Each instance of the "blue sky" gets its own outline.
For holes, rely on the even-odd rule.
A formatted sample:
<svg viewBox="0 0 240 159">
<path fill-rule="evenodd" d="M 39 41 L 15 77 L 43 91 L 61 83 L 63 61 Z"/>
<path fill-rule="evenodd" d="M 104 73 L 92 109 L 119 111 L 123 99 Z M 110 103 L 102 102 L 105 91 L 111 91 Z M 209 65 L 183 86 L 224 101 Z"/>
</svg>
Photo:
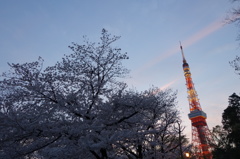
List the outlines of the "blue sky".
<svg viewBox="0 0 240 159">
<path fill-rule="evenodd" d="M 61 60 L 64 54 L 68 54 L 72 51 L 67 47 L 73 42 L 82 43 L 82 36 L 86 34 L 91 41 L 98 41 L 102 28 L 107 29 L 112 35 L 120 35 L 121 39 L 114 44 L 121 48 L 124 52 L 128 52 L 130 59 L 123 64 L 131 70 L 130 78 L 125 80 L 131 89 L 133 87 L 141 91 L 147 89 L 153 85 L 162 88 L 170 88 L 178 91 L 178 104 L 185 127 L 189 137 L 191 128 L 187 115 L 189 112 L 185 82 L 182 69 L 182 59 L 179 47 L 179 41 L 182 42 L 183 47 L 186 58 L 190 66 L 194 83 L 200 99 L 201 106 L 208 116 L 207 122 L 210 128 L 221 123 L 221 117 L 223 110 L 228 106 L 228 97 L 234 92 L 239 93 L 240 87 L 240 77 L 236 75 L 228 62 L 234 59 L 235 55 L 239 55 L 239 42 L 236 41 L 238 30 L 235 25 L 223 25 L 227 14 L 235 5 L 226 0 L 199 1 L 185 0 L 100 0 L 43 0 L 39 1 L 33 0 L 0 0 L 0 73 L 9 69 L 7 62 L 14 63 L 19 63 L 35 61 L 40 55 L 45 61 L 44 66 L 53 65 L 57 60 Z"/>
</svg>

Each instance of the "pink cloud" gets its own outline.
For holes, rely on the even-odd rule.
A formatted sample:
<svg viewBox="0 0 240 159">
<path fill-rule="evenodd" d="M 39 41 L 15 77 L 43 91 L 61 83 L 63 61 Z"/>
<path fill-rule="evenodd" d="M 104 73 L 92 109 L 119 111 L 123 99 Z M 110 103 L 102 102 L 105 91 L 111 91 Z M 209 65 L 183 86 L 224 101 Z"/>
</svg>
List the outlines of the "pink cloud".
<svg viewBox="0 0 240 159">
<path fill-rule="evenodd" d="M 174 84 L 175 82 L 176 84 L 176 80 L 177 82 L 179 78 L 176 79 L 160 87 L 160 90 L 163 90 L 168 88 Z"/>
<path fill-rule="evenodd" d="M 222 20 L 217 20 L 211 23 L 207 26 L 196 33 L 187 39 L 183 41 L 184 45 L 184 47 L 187 47 L 193 44 L 207 36 L 212 33 L 216 31 L 224 26 L 224 24 Z"/>
<path fill-rule="evenodd" d="M 153 94 L 156 94 L 161 91 L 167 89 L 171 87 L 169 86 L 171 86 L 179 80 L 179 78 L 176 79 L 160 87 L 157 91 L 153 92 Z"/>
<path fill-rule="evenodd" d="M 217 20 L 211 23 L 194 34 L 185 40 L 182 41 L 183 47 L 185 48 L 193 44 L 209 35 L 214 32 L 218 30 L 224 26 L 222 19 L 221 20 L 217 19 Z M 159 62 L 171 56 L 176 53 L 179 53 L 180 51 L 180 50 L 179 46 L 174 46 L 167 51 L 163 53 L 162 53 L 158 56 L 152 60 L 148 62 L 136 71 L 137 73 L 140 72 L 141 72 L 153 66 Z"/>
</svg>

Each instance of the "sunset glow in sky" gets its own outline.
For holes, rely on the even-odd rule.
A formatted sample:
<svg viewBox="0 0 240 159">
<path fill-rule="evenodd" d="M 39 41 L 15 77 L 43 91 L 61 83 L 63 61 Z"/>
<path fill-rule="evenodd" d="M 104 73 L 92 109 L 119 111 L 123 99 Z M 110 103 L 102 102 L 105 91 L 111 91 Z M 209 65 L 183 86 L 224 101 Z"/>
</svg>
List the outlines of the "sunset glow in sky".
<svg viewBox="0 0 240 159">
<path fill-rule="evenodd" d="M 214 0 L 210 1 L 206 0 L 199 1 L 185 0 L 169 0 L 165 1 L 157 0 L 66 0 L 43 0 L 39 1 L 27 0 L 0 0 L 0 73 L 9 69 L 7 62 L 12 63 L 19 63 L 36 61 L 40 55 L 45 61 L 43 66 L 53 65 L 56 61 L 61 60 L 64 54 L 68 54 L 72 51 L 67 47 L 73 42 L 81 44 L 83 41 L 82 35 L 86 35 L 90 41 L 98 41 L 102 28 L 107 29 L 111 34 L 121 36 L 121 38 L 115 45 L 122 48 L 123 52 L 128 52 L 130 59 L 123 64 L 131 70 L 130 75 L 131 77 L 125 80 L 128 84 L 130 88 L 135 88 L 140 91 L 147 89 L 153 85 L 163 89 L 170 88 L 178 91 L 178 106 L 183 120 L 186 127 L 186 133 L 190 136 L 190 121 L 187 116 L 189 109 L 184 74 L 183 76 L 181 51 L 179 47 L 179 41 L 181 41 L 186 59 L 189 64 L 196 90 L 199 96 L 201 105 L 204 112 L 206 112 L 208 117 L 207 121 L 210 129 L 214 126 L 221 123 L 221 116 L 224 110 L 228 105 L 228 98 L 233 92 L 240 94 L 240 77 L 235 74 L 233 68 L 229 65 L 229 61 L 233 60 L 239 53 L 239 41 L 236 41 L 238 30 L 234 24 L 225 24 L 225 19 L 231 8 L 238 5 L 227 0 Z"/>
</svg>

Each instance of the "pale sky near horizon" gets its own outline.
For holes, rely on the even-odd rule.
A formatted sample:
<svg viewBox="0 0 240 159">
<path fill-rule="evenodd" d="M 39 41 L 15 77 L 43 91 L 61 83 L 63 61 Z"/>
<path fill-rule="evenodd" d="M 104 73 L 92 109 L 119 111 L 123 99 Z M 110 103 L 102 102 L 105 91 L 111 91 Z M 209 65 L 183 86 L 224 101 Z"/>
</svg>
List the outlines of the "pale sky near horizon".
<svg viewBox="0 0 240 159">
<path fill-rule="evenodd" d="M 223 25 L 227 14 L 238 3 L 232 3 L 228 0 L 203 0 L 199 1 L 185 0 L 98 0 L 43 0 L 39 1 L 33 0 L 0 0 L 0 73 L 9 69 L 7 62 L 14 63 L 19 63 L 36 61 L 39 55 L 45 60 L 44 66 L 52 65 L 63 57 L 64 54 L 70 54 L 71 50 L 67 48 L 73 41 L 82 44 L 83 41 L 82 36 L 86 34 L 90 41 L 97 42 L 100 36 L 102 27 L 106 29 L 112 34 L 121 36 L 121 39 L 113 45 L 120 47 L 124 52 L 128 52 L 130 59 L 123 64 L 132 71 L 130 73 L 131 78 L 125 80 L 131 89 L 133 87 L 140 91 L 147 89 L 153 85 L 162 88 L 170 88 L 178 91 L 178 105 L 189 138 L 191 128 L 190 121 L 187 116 L 189 112 L 185 82 L 182 69 L 182 61 L 181 52 L 179 46 L 179 41 L 181 41 L 188 64 L 189 63 L 195 88 L 198 93 L 203 111 L 207 113 L 208 118 L 207 121 L 210 129 L 214 126 L 221 123 L 221 118 L 223 111 L 228 105 L 228 98 L 233 92 L 240 93 L 240 76 L 236 75 L 233 68 L 228 63 L 232 60 L 240 53 L 239 46 L 240 41 L 236 41 L 238 30 L 234 24 Z"/>
</svg>

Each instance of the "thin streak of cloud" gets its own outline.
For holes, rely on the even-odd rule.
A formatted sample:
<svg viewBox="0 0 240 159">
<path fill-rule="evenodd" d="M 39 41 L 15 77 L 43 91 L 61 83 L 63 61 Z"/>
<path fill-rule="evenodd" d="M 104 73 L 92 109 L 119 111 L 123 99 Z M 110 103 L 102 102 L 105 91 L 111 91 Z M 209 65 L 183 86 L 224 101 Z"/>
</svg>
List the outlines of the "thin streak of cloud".
<svg viewBox="0 0 240 159">
<path fill-rule="evenodd" d="M 165 59 L 170 56 L 178 52 L 179 51 L 179 47 L 175 47 L 170 49 L 169 50 L 162 54 L 152 60 L 148 62 L 137 70 L 136 73 L 142 72 L 143 71 L 157 64 L 158 62 L 163 60 L 164 59 Z"/>
<path fill-rule="evenodd" d="M 191 36 L 191 37 L 184 41 L 183 40 L 184 46 L 185 47 L 187 47 L 193 44 L 207 36 L 212 33 L 216 31 L 224 26 L 224 22 L 223 24 L 222 20 L 217 20 L 215 21 L 195 34 Z"/>
<path fill-rule="evenodd" d="M 179 78 L 176 79 L 164 85 L 156 90 L 157 91 L 152 92 L 152 94 L 156 94 L 159 93 L 159 92 L 169 88 L 169 87 L 175 83 L 176 83 L 176 80 L 177 82 Z"/>
<path fill-rule="evenodd" d="M 209 35 L 214 32 L 218 30 L 224 26 L 224 24 L 222 20 L 217 19 L 217 20 L 211 23 L 207 26 L 199 31 L 188 38 L 186 40 L 182 41 L 182 44 L 184 44 L 184 48 L 185 48 L 193 44 Z M 163 53 L 157 57 L 152 60 L 148 62 L 136 71 L 136 73 L 142 72 L 143 71 L 155 65 L 161 61 L 176 53 L 180 52 L 180 50 L 179 46 L 174 46 L 167 51 Z"/>
<path fill-rule="evenodd" d="M 168 88 L 176 82 L 178 80 L 173 80 L 175 81 L 172 81 L 166 84 L 161 87 L 160 86 L 160 90 L 164 90 Z"/>
</svg>

